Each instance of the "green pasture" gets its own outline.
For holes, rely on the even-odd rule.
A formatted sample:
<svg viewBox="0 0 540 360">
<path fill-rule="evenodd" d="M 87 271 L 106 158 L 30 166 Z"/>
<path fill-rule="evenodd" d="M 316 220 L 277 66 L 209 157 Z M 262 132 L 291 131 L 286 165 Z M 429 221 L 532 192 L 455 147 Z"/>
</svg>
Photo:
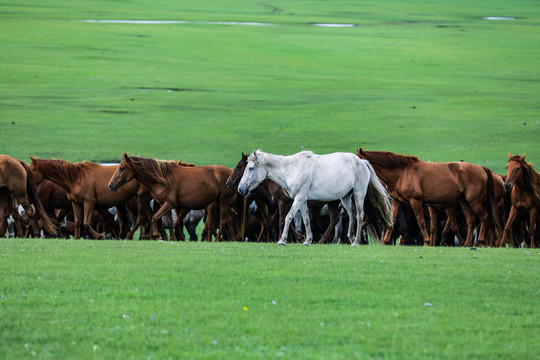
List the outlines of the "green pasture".
<svg viewBox="0 0 540 360">
<path fill-rule="evenodd" d="M 241 153 L 257 148 L 286 155 L 306 148 L 321 153 L 337 151 L 354 152 L 356 147 L 393 151 L 435 161 L 467 160 L 504 172 L 508 152 L 525 154 L 534 162 L 540 158 L 540 45 L 540 4 L 536 1 L 272 1 L 68 1 L 22 1 L 0 3 L 0 151 L 28 161 L 29 155 L 70 160 L 117 161 L 123 152 L 162 159 L 180 159 L 199 164 L 235 165 Z M 80 20 L 174 20 L 208 22 L 262 22 L 269 26 L 238 26 L 203 23 L 161 24 L 97 23 Z M 355 24 L 348 28 L 315 27 L 312 23 Z M 486 16 L 512 17 L 516 20 L 502 21 L 483 20 Z"/>
<path fill-rule="evenodd" d="M 234 243 L 198 243 L 0 239 L 0 353 L 4 359 L 40 358 L 45 359 L 210 359 L 358 359 L 377 358 L 400 359 L 537 359 L 540 348 L 537 339 L 540 328 L 538 304 L 538 275 L 540 251 L 533 249 L 489 249 L 447 248 L 316 246 Z"/>
<path fill-rule="evenodd" d="M 540 165 L 540 5 L 539 1 L 427 1 L 278 0 L 274 1 L 112 0 L 72 1 L 0 0 L 0 152 L 29 162 L 29 155 L 69 160 L 118 161 L 122 153 L 203 164 L 235 165 L 241 153 L 257 149 L 287 155 L 307 148 L 319 153 L 364 149 L 394 151 L 432 161 L 466 160 L 504 174 L 508 153 L 529 154 L 527 160 Z M 312 246 L 234 243 L 193 243 L 1 239 L 0 244 L 0 359 L 86 359 L 186 359 L 190 358 L 251 359 L 353 359 L 376 358 L 405 359 L 533 359 L 539 356 L 538 278 L 540 255 L 539 250 L 385 247 Z M 174 24 L 109 23 L 82 20 L 186 21 Z M 217 24 L 212 22 L 261 22 L 264 26 Z M 354 24 L 350 27 L 319 27 L 313 23 Z M 515 20 L 488 20 L 484 17 L 511 17 Z"/>
</svg>

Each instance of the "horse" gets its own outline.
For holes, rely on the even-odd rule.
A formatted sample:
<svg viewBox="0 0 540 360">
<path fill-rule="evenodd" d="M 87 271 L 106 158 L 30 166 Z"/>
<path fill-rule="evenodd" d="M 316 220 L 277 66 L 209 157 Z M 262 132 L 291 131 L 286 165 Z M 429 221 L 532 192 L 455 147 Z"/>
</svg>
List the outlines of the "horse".
<svg viewBox="0 0 540 360">
<path fill-rule="evenodd" d="M 261 227 L 257 242 L 260 241 L 265 232 L 267 239 L 270 238 L 270 232 L 268 226 L 270 222 L 270 215 L 277 211 L 279 219 L 279 227 L 283 228 L 285 221 L 285 217 L 292 204 L 292 200 L 286 196 L 280 186 L 268 179 L 265 179 L 253 190 L 249 193 L 248 202 L 249 204 L 252 197 L 255 201 L 260 211 L 256 213 L 260 218 Z M 329 223 L 325 231 L 318 242 L 320 244 L 325 243 L 329 238 L 332 231 L 339 220 L 339 201 L 334 201 L 327 204 L 329 219 Z M 248 156 L 242 152 L 242 157 L 227 180 L 227 186 L 236 190 L 246 168 Z M 315 213 L 320 213 L 321 208 L 327 203 L 310 201 L 307 205 L 310 209 L 314 207 Z M 293 230 L 294 235 L 300 237 L 297 233 Z"/>
<path fill-rule="evenodd" d="M 21 204 L 29 218 L 31 227 L 35 237 L 39 237 L 39 230 L 37 221 L 39 217 L 43 225 L 49 233 L 56 234 L 57 229 L 45 211 L 39 197 L 36 186 L 36 181 L 33 173 L 27 164 L 22 161 L 6 155 L 0 155 L 0 188 L 6 188 L 12 197 Z M 8 219 L 0 219 L 0 228 L 4 228 L 4 223 Z M 8 210 L 13 208 L 13 204 L 7 204 Z M 11 201 L 9 197 L 2 197 Z"/>
<path fill-rule="evenodd" d="M 323 155 L 317 155 L 310 151 L 303 151 L 292 155 L 286 156 L 265 153 L 260 150 L 255 150 L 249 155 L 247 165 L 238 187 L 238 192 L 245 196 L 267 178 L 279 184 L 287 195 L 293 199 L 293 203 L 286 217 L 282 234 L 278 244 L 282 246 L 286 244 L 290 224 L 295 214 L 300 210 L 306 232 L 305 246 L 312 244 L 313 235 L 311 230 L 307 200 L 316 200 L 328 202 L 340 199 L 350 218 L 347 235 L 352 246 L 358 246 L 361 234 L 361 228 L 364 215 L 364 200 L 368 197 L 378 211 L 378 214 L 368 214 L 369 218 L 381 216 L 386 222 L 390 222 L 389 196 L 379 181 L 371 165 L 366 161 L 360 159 L 352 153 L 335 153 Z M 353 205 L 352 198 L 353 194 L 356 205 L 356 216 L 357 226 L 356 235 L 353 239 Z"/>
<path fill-rule="evenodd" d="M 497 203 L 495 196 L 493 175 L 490 170 L 482 166 L 465 162 L 425 162 L 420 160 L 415 156 L 406 156 L 384 151 L 365 151 L 358 147 L 357 152 L 358 157 L 369 161 L 382 181 L 388 186 L 395 199 L 410 205 L 413 210 L 424 240 L 424 246 L 430 246 L 430 237 L 427 231 L 423 205 L 437 204 L 446 207 L 461 208 L 467 222 L 467 236 L 464 246 L 473 246 L 473 235 L 476 217 L 480 218 L 480 232 L 477 242 L 477 246 L 483 246 L 490 229 L 494 228 L 498 233 L 497 208 Z"/>
<path fill-rule="evenodd" d="M 75 226 L 74 239 L 80 239 L 82 224 L 94 239 L 105 239 L 105 234 L 97 232 L 92 225 L 93 211 L 95 207 L 108 208 L 115 206 L 117 207 L 121 227 L 120 238 L 132 239 L 135 229 L 135 225 L 130 232 L 124 204 L 134 196 L 138 198 L 138 214 L 137 223 L 142 223 L 146 217 L 150 218 L 150 211 L 149 207 L 150 195 L 148 188 L 136 181 L 129 183 L 120 192 L 111 192 L 108 187 L 108 180 L 119 166 L 105 166 L 86 161 L 73 163 L 64 160 L 44 159 L 38 159 L 31 155 L 31 169 L 35 174 L 38 184 L 45 178 L 65 189 L 72 203 Z"/>
<path fill-rule="evenodd" d="M 230 226 L 230 209 L 236 197 L 235 192 L 226 186 L 226 181 L 232 170 L 221 165 L 195 166 L 183 166 L 174 161 L 159 161 L 151 158 L 131 157 L 124 153 L 120 163 L 110 178 L 108 186 L 110 190 L 117 191 L 134 179 L 147 186 L 154 198 L 161 206 L 151 219 L 151 237 L 158 238 L 157 222 L 170 210 L 175 209 L 178 214 L 182 208 L 202 210 L 216 201 L 219 206 L 219 217 L 220 221 L 219 232 L 215 240 L 220 242 L 222 234 L 227 231 L 225 227 Z M 229 233 L 235 233 L 229 229 Z"/>
<path fill-rule="evenodd" d="M 525 161 L 526 156 L 512 155 L 508 153 L 507 173 L 504 185 L 507 190 L 511 191 L 510 200 L 511 208 L 507 220 L 505 224 L 502 238 L 498 245 L 504 247 L 507 241 L 511 227 L 516 218 L 520 212 L 526 212 L 529 216 L 529 233 L 530 247 L 535 248 L 535 242 L 536 228 L 539 220 L 538 213 L 540 206 L 540 175 L 534 170 L 533 166 Z"/>
</svg>

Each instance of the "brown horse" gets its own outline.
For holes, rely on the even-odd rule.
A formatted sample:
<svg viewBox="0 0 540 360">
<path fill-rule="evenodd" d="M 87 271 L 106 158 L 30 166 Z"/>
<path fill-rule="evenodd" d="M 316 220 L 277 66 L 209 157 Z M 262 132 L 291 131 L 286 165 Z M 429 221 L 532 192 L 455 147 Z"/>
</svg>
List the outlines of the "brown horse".
<svg viewBox="0 0 540 360">
<path fill-rule="evenodd" d="M 507 173 L 504 185 L 507 190 L 511 192 L 510 200 L 511 206 L 509 215 L 505 225 L 503 235 L 499 244 L 502 248 L 506 244 L 512 224 L 520 212 L 528 214 L 529 220 L 529 231 L 530 247 L 534 248 L 537 223 L 540 219 L 538 218 L 540 205 L 540 175 L 534 170 L 533 166 L 525 161 L 527 155 L 521 156 L 517 155 L 513 156 L 509 153 L 509 158 L 507 166 Z"/>
<path fill-rule="evenodd" d="M 426 226 L 423 205 L 437 204 L 446 207 L 461 208 L 467 222 L 467 235 L 465 246 L 473 246 L 473 232 L 476 225 L 476 219 L 480 219 L 480 228 L 477 245 L 482 247 L 485 243 L 487 235 L 492 228 L 496 232 L 498 224 L 497 220 L 497 204 L 494 193 L 493 176 L 490 170 L 481 166 L 465 162 L 436 163 L 424 162 L 413 156 L 406 156 L 383 151 L 365 151 L 360 148 L 356 150 L 358 156 L 369 161 L 374 168 L 377 174 L 389 188 L 391 193 L 397 200 L 411 205 L 414 212 L 424 240 L 424 246 L 430 245 L 430 238 Z"/>
<path fill-rule="evenodd" d="M 39 237 L 39 230 L 37 222 L 37 216 L 41 219 L 42 224 L 49 233 L 55 234 L 57 231 L 56 227 L 47 215 L 40 200 L 36 187 L 36 183 L 34 175 L 26 163 L 6 155 L 0 155 L 0 188 L 4 187 L 8 189 L 12 197 L 21 204 L 30 220 L 30 224 L 32 228 L 35 237 Z M 0 228 L 3 228 L 4 219 L 0 219 Z M 8 206 L 11 208 L 13 207 L 10 203 Z"/>
<path fill-rule="evenodd" d="M 73 163 L 63 160 L 38 159 L 31 155 L 31 168 L 39 182 L 46 178 L 60 186 L 66 191 L 73 207 L 75 226 L 74 238 L 79 240 L 81 233 L 81 225 L 83 224 L 88 232 L 96 239 L 105 239 L 105 234 L 97 232 L 92 225 L 92 215 L 95 207 L 117 207 L 121 224 L 121 237 L 125 237 L 129 227 L 127 222 L 126 211 L 124 204 L 133 197 L 137 196 L 139 206 L 137 222 L 142 222 L 146 217 L 150 217 L 149 203 L 150 195 L 148 188 L 136 181 L 129 183 L 120 192 L 111 192 L 108 187 L 108 181 L 118 166 L 104 166 L 89 162 L 83 162 Z M 132 238 L 134 229 L 127 234 L 128 239 Z"/>
<path fill-rule="evenodd" d="M 193 209 L 204 209 L 212 203 L 217 202 L 219 206 L 219 217 L 220 221 L 219 232 L 215 240 L 220 242 L 222 233 L 227 232 L 226 227 L 230 226 L 230 209 L 237 193 L 226 186 L 226 180 L 232 169 L 217 165 L 188 167 L 179 165 L 176 161 L 160 161 L 149 158 L 131 157 L 124 153 L 121 162 L 109 181 L 109 189 L 117 191 L 134 178 L 149 188 L 154 199 L 161 204 L 160 209 L 153 216 L 151 222 L 151 237 L 156 238 L 160 236 L 157 230 L 157 221 L 171 209 L 175 209 L 178 214 L 182 208 Z M 228 229 L 229 233 L 235 234 L 234 230 Z"/>
</svg>

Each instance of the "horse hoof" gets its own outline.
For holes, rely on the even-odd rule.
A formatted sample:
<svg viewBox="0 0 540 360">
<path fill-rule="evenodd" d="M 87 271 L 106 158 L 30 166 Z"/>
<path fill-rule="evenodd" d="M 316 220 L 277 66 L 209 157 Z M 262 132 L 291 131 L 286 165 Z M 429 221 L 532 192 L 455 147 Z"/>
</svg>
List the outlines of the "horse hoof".
<svg viewBox="0 0 540 360">
<path fill-rule="evenodd" d="M 357 247 L 360 245 L 358 243 L 354 242 L 350 245 L 353 247 Z"/>
<path fill-rule="evenodd" d="M 282 241 L 278 242 L 278 245 L 283 246 L 287 245 L 287 243 L 285 242 L 280 242 Z"/>
<path fill-rule="evenodd" d="M 310 246 L 311 244 L 312 243 L 305 242 L 304 241 L 303 246 Z"/>
</svg>

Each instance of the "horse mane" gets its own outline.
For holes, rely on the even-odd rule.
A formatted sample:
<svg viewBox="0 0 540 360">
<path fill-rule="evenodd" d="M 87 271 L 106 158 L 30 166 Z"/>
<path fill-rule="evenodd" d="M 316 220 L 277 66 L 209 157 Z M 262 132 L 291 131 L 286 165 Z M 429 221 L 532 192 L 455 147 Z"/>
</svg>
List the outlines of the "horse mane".
<svg viewBox="0 0 540 360">
<path fill-rule="evenodd" d="M 178 161 L 178 165 L 179 165 L 183 167 L 196 167 L 197 165 L 190 163 L 186 163 L 182 161 L 184 160 L 180 160 Z"/>
<path fill-rule="evenodd" d="M 518 155 L 513 155 L 508 161 L 514 161 L 519 163 L 523 169 L 523 183 L 520 185 L 528 192 L 534 194 L 535 198 L 540 200 L 540 175 L 534 170 L 533 166 L 525 161 L 522 157 Z"/>
<path fill-rule="evenodd" d="M 403 168 L 416 163 L 420 161 L 417 156 L 408 156 L 385 151 L 366 151 L 359 149 L 360 157 L 364 158 L 376 166 L 393 169 L 396 168 Z"/>
<path fill-rule="evenodd" d="M 172 173 L 172 169 L 185 165 L 179 165 L 179 163 L 174 161 L 162 161 L 151 158 L 133 157 L 129 157 L 130 162 L 135 165 L 140 176 L 162 184 L 168 183 L 167 177 Z"/>
<path fill-rule="evenodd" d="M 48 159 L 34 159 L 35 164 L 38 169 L 42 172 L 46 174 L 51 175 L 67 183 L 75 183 L 79 181 L 87 169 L 94 164 L 90 162 L 82 162 L 72 163 L 68 161 L 64 160 Z"/>
</svg>

